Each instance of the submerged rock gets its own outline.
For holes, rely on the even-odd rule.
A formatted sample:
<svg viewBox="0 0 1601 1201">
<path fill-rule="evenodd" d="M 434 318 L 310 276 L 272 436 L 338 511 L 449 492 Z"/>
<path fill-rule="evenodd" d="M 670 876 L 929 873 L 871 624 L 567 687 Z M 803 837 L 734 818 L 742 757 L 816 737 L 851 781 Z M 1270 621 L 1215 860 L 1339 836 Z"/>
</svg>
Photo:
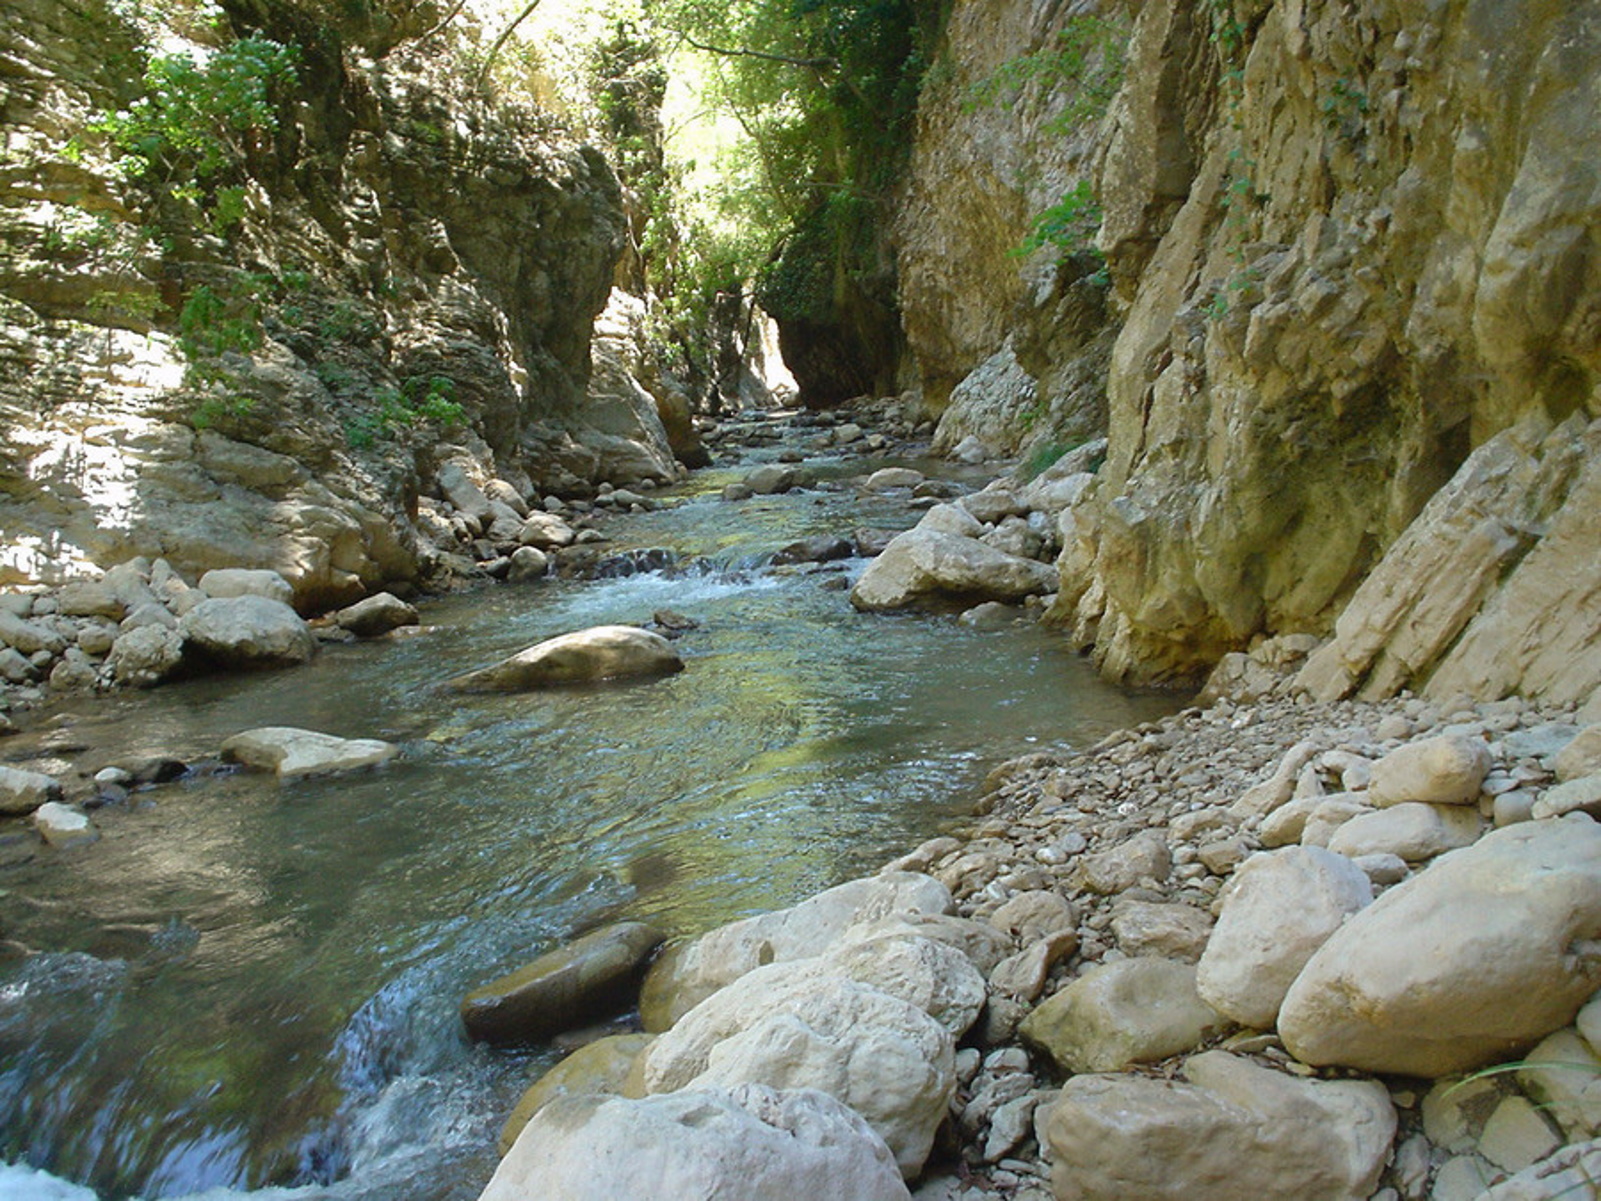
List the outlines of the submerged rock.
<svg viewBox="0 0 1601 1201">
<path fill-rule="evenodd" d="M 498 1044 L 534 1043 L 565 1030 L 600 1021 L 630 1007 L 636 995 L 641 966 L 665 937 L 655 928 L 640 922 L 623 922 L 598 929 L 467 995 L 459 1005 L 462 1019 L 471 1039 Z"/>
<path fill-rule="evenodd" d="M 454 678 L 447 683 L 454 690 L 472 692 L 515 691 L 637 677 L 654 677 L 682 671 L 684 664 L 668 640 L 655 633 L 632 626 L 610 625 L 578 631 L 549 639 L 489 667 Z"/>
<path fill-rule="evenodd" d="M 330 774 L 377 766 L 397 756 L 400 748 L 386 741 L 371 739 L 345 739 L 319 732 L 291 727 L 265 727 L 239 733 L 226 740 L 221 747 L 222 758 L 259 770 L 275 772 L 279 779 L 285 779 Z"/>
</svg>

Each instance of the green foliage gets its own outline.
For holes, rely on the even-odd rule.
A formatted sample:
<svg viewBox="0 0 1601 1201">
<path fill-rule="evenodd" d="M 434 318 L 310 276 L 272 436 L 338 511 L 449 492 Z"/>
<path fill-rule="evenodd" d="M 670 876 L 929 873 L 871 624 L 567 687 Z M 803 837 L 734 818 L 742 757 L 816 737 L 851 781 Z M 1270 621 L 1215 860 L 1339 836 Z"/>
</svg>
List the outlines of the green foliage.
<svg viewBox="0 0 1601 1201">
<path fill-rule="evenodd" d="M 447 429 L 464 425 L 467 418 L 462 405 L 454 399 L 454 384 L 447 376 L 410 376 L 397 388 L 389 387 L 377 389 L 371 396 L 371 408 L 353 418 L 345 427 L 348 445 L 357 449 L 369 448 L 379 440 L 391 437 L 399 430 L 428 426 Z"/>
<path fill-rule="evenodd" d="M 273 282 L 272 277 L 256 273 L 238 272 L 216 287 L 204 284 L 193 289 L 179 312 L 179 346 L 194 372 L 207 360 L 227 352 L 249 352 L 259 347 L 264 339 L 261 321 L 264 296 Z"/>
<path fill-rule="evenodd" d="M 1025 89 L 1034 84 L 1051 91 L 1071 90 L 1066 107 L 1044 127 L 1047 133 L 1065 135 L 1086 121 L 1102 118 L 1121 85 L 1126 64 L 1127 29 L 1102 18 L 1088 15 L 1071 18 L 1050 44 L 1037 51 L 1008 60 L 986 78 L 968 87 L 964 105 L 970 109 L 1000 104 L 1013 104 Z"/>
<path fill-rule="evenodd" d="M 229 419 L 245 417 L 253 407 L 253 398 L 239 395 L 215 395 L 204 398 L 195 406 L 190 415 L 190 424 L 196 431 L 211 428 Z"/>
<path fill-rule="evenodd" d="M 277 129 L 277 115 L 272 100 L 273 87 L 292 83 L 298 55 L 294 49 L 266 38 L 243 38 L 219 50 L 204 64 L 197 64 L 186 52 L 153 57 L 144 75 L 145 95 L 123 110 L 99 116 L 88 128 L 107 135 L 122 157 L 120 167 L 129 178 L 166 182 L 209 180 L 241 162 L 250 140 Z"/>
<path fill-rule="evenodd" d="M 1102 213 L 1089 180 L 1081 180 L 1075 187 L 1064 194 L 1062 200 L 1041 212 L 1035 219 L 1027 236 L 1014 252 L 1020 256 L 1031 254 L 1047 245 L 1057 248 L 1059 260 L 1088 249 L 1098 255 L 1093 246 L 1093 239 L 1101 224 Z"/>
<path fill-rule="evenodd" d="M 1020 466 L 1020 474 L 1022 482 L 1031 482 L 1078 445 L 1055 441 L 1048 441 L 1035 446 L 1030 451 Z"/>
<path fill-rule="evenodd" d="M 1366 93 L 1346 79 L 1341 78 L 1334 81 L 1319 107 L 1325 124 L 1331 134 L 1353 140 L 1360 136 L 1364 120 L 1369 110 L 1369 101 Z"/>
</svg>

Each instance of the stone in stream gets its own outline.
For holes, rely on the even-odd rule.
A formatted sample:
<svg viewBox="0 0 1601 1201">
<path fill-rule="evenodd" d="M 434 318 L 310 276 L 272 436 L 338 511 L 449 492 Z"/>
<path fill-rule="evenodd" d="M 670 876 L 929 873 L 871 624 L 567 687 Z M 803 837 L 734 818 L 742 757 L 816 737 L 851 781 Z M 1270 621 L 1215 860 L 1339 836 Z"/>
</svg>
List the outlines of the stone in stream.
<svg viewBox="0 0 1601 1201">
<path fill-rule="evenodd" d="M 655 1039 L 655 1034 L 630 1033 L 608 1036 L 582 1046 L 551 1068 L 523 1093 L 501 1130 L 497 1148 L 502 1156 L 508 1154 L 522 1130 L 537 1112 L 559 1097 L 587 1095 L 643 1096 L 642 1082 L 637 1089 L 630 1087 L 630 1077 L 639 1075 L 634 1070 L 643 1053 Z"/>
<path fill-rule="evenodd" d="M 872 561 L 850 592 L 851 603 L 859 610 L 878 611 L 900 609 L 925 598 L 951 596 L 979 599 L 1012 600 L 1052 592 L 1059 586 L 1056 568 L 999 551 L 974 539 L 919 527 L 897 536 L 882 553 Z"/>
<path fill-rule="evenodd" d="M 376 637 L 401 627 L 419 624 L 419 614 L 415 607 L 388 592 L 381 592 L 338 611 L 335 618 L 339 627 L 363 638 Z"/>
<path fill-rule="evenodd" d="M 643 963 L 663 940 L 663 934 L 642 922 L 623 922 L 597 929 L 512 973 L 471 992 L 461 1001 L 460 1014 L 470 1038 L 494 1044 L 523 1044 L 543 1041 L 562 1031 L 602 1020 L 630 1007 L 635 997 Z"/>
<path fill-rule="evenodd" d="M 400 752 L 394 744 L 376 739 L 345 739 L 319 732 L 291 727 L 265 727 L 239 733 L 224 741 L 220 750 L 224 759 L 258 770 L 275 772 L 280 780 L 338 773 L 376 766 L 393 758 Z"/>
<path fill-rule="evenodd" d="M 287 603 L 257 595 L 205 599 L 184 615 L 179 625 L 188 645 L 225 667 L 251 667 L 306 662 L 315 652 L 315 639 L 305 622 Z"/>
<path fill-rule="evenodd" d="M 59 781 L 47 774 L 0 764 L 0 815 L 23 815 L 33 812 L 46 803 L 59 800 L 62 794 L 62 787 Z"/>
<path fill-rule="evenodd" d="M 87 815 L 79 808 L 50 800 L 34 811 L 33 820 L 36 829 L 48 844 L 59 849 L 67 849 L 92 843 L 100 838 L 99 832 Z"/>
<path fill-rule="evenodd" d="M 627 1198 L 806 1198 L 816 1201 L 908 1201 L 910 1195 L 887 1147 L 858 1114 L 828 1095 L 812 1089 L 778 1090 L 756 1084 L 733 1088 L 686 1091 L 638 1099 L 589 1095 L 558 1098 L 535 1115 L 501 1164 L 478 1201 L 609 1201 Z"/>
<path fill-rule="evenodd" d="M 627 678 L 663 676 L 682 670 L 685 665 L 669 641 L 658 634 L 633 626 L 609 625 L 578 631 L 549 639 L 493 665 L 451 679 L 446 686 L 461 692 L 510 692 Z"/>
<path fill-rule="evenodd" d="M 184 637 L 176 630 L 157 623 L 134 626 L 122 634 L 113 642 L 108 661 L 117 682 L 126 686 L 147 687 L 155 684 L 177 671 L 183 660 Z"/>
<path fill-rule="evenodd" d="M 855 553 L 855 546 L 849 540 L 829 535 L 818 535 L 789 544 L 774 554 L 772 561 L 774 565 L 783 565 L 814 562 L 826 562 L 852 557 Z"/>
</svg>

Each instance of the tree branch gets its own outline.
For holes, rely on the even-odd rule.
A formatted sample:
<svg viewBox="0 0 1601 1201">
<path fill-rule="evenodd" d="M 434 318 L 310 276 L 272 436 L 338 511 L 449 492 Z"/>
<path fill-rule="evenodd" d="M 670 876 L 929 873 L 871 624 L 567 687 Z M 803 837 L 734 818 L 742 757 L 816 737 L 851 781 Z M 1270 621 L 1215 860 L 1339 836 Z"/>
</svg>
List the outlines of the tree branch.
<svg viewBox="0 0 1601 1201">
<path fill-rule="evenodd" d="M 531 0 L 499 35 L 489 49 L 478 76 L 476 86 L 481 88 L 498 53 L 515 30 L 537 7 L 541 0 Z"/>
<path fill-rule="evenodd" d="M 799 58 L 744 48 L 729 48 L 703 43 L 681 30 L 674 30 L 678 37 L 696 49 L 726 57 L 745 57 L 815 70 L 820 72 L 838 70 L 838 61 L 830 57 L 810 58 Z"/>
</svg>

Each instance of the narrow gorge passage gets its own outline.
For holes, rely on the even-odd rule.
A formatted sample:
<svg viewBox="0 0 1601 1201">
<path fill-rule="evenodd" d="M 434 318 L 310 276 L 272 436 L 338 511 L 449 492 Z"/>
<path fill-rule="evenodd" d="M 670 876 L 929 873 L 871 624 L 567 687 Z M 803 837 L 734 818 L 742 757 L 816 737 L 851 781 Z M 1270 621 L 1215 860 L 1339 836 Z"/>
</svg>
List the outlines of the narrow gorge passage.
<svg viewBox="0 0 1601 1201">
<path fill-rule="evenodd" d="M 194 680 L 131 696 L 82 702 L 38 748 L 81 759 L 169 753 L 198 767 L 178 782 L 136 791 L 127 806 L 96 813 L 105 838 L 83 851 L 8 867 L 0 907 L 7 934 L 43 953 L 0 967 L 0 1121 L 6 1152 L 115 1197 L 180 1198 L 215 1186 L 308 1198 L 474 1198 L 495 1166 L 495 1134 L 520 1091 L 559 1051 L 493 1052 L 467 1044 L 455 1008 L 464 992 L 603 921 L 642 917 L 680 934 L 785 904 L 877 866 L 967 816 L 987 772 L 1008 756 L 1074 745 L 1172 710 L 1173 697 L 1129 695 L 1101 683 L 1087 664 L 1033 625 L 978 632 L 940 615 L 858 615 L 833 582 L 857 576 L 864 561 L 772 568 L 772 553 L 799 538 L 914 523 L 910 495 L 860 492 L 864 460 L 812 455 L 816 487 L 738 502 L 720 500 L 721 487 L 786 449 L 765 441 L 657 496 L 672 507 L 608 519 L 609 555 L 674 564 L 610 579 L 495 585 L 423 604 L 424 631 L 397 640 L 327 647 L 312 665 L 275 673 Z M 700 623 L 676 642 L 688 668 L 668 681 L 497 698 L 454 696 L 437 688 L 446 676 L 572 628 L 644 620 L 667 607 Z M 237 730 L 275 723 L 400 742 L 403 758 L 373 773 L 283 784 L 216 766 L 216 746 Z"/>
</svg>

